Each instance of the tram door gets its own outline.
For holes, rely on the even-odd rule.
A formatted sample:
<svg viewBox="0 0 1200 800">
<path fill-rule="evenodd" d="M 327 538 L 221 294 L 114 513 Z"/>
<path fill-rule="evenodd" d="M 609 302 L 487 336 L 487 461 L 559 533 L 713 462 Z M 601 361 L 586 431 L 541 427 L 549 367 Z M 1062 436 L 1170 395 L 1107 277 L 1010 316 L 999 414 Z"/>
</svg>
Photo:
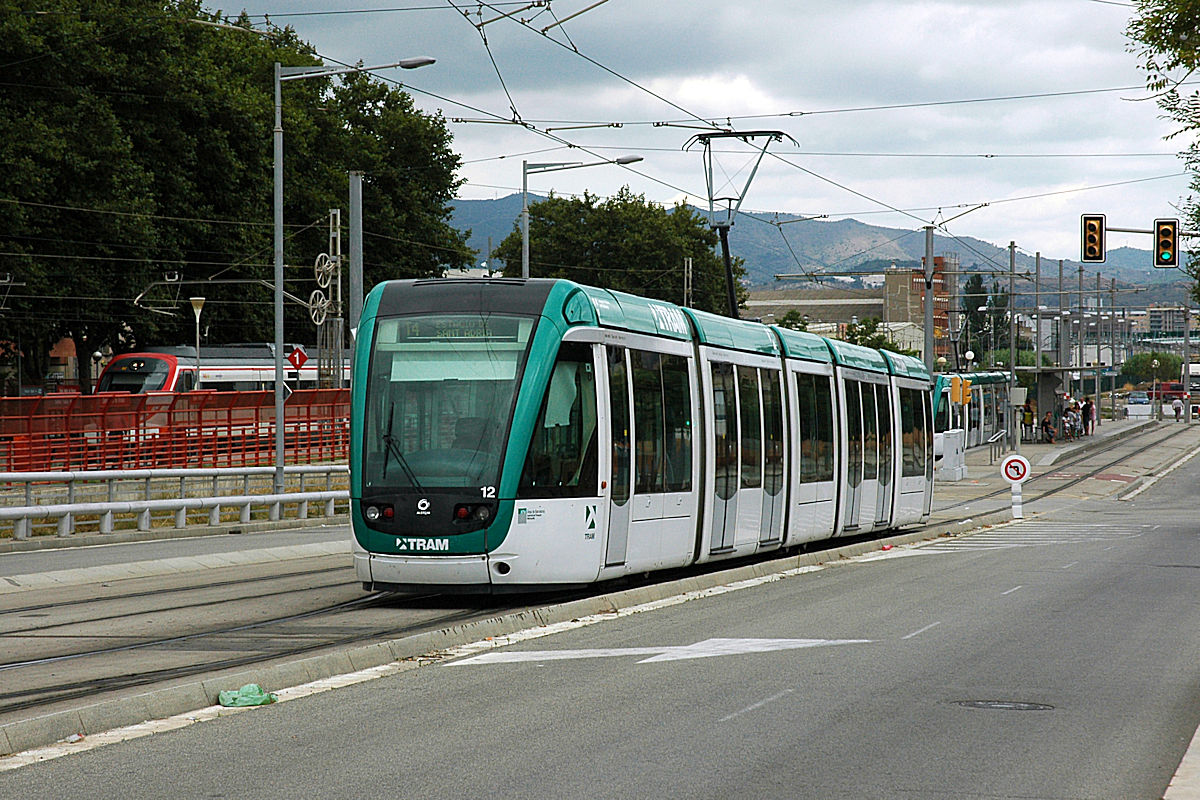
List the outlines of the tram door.
<svg viewBox="0 0 1200 800">
<path fill-rule="evenodd" d="M 712 378 L 715 473 L 711 549 L 717 551 L 732 549 L 736 530 L 739 447 L 739 425 L 735 370 L 732 364 L 714 361 L 711 365 Z"/>
<path fill-rule="evenodd" d="M 864 453 L 863 452 L 863 434 L 862 411 L 859 382 L 852 380 L 844 380 L 846 413 L 847 449 L 846 457 L 847 467 L 847 487 L 843 528 L 847 530 L 854 530 L 858 528 L 862 490 Z"/>
<path fill-rule="evenodd" d="M 877 417 L 879 468 L 879 492 L 876 510 L 876 526 L 885 526 L 889 524 L 892 516 L 893 496 L 895 486 L 894 477 L 895 468 L 893 450 L 893 426 L 891 408 L 891 393 L 890 386 L 876 386 L 877 394 Z"/>
<path fill-rule="evenodd" d="M 612 445 L 610 484 L 610 503 L 605 566 L 621 565 L 626 561 L 631 513 L 631 458 L 629 389 L 628 374 L 625 348 L 609 347 L 607 351 L 609 394 L 609 414 Z"/>
</svg>

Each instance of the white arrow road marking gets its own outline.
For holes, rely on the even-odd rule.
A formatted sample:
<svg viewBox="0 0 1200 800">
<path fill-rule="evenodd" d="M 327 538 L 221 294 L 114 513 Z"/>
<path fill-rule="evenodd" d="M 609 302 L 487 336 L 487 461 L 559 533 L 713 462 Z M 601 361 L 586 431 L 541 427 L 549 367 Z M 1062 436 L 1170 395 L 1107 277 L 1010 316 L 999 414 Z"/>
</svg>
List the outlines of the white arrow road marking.
<svg viewBox="0 0 1200 800">
<path fill-rule="evenodd" d="M 650 656 L 637 663 L 646 663 L 712 657 L 858 643 L 870 643 L 872 640 L 858 639 L 737 639 L 715 638 L 684 646 L 585 649 L 541 651 L 519 651 L 491 652 L 447 664 L 447 666 L 458 666 L 470 664 L 487 664 L 629 656 Z"/>
</svg>

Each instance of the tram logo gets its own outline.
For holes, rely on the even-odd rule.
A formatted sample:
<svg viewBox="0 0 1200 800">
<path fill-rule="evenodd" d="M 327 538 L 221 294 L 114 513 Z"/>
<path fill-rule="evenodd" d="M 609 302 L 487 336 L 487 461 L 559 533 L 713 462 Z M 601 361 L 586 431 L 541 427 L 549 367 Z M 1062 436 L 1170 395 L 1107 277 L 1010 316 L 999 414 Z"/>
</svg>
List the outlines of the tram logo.
<svg viewBox="0 0 1200 800">
<path fill-rule="evenodd" d="M 398 551 L 421 552 L 426 552 L 449 551 L 449 539 L 402 537 L 397 537 L 395 546 Z"/>
<path fill-rule="evenodd" d="M 597 505 L 587 505 L 584 507 L 585 513 L 585 529 L 584 538 L 589 540 L 595 538 L 597 527 Z"/>
<path fill-rule="evenodd" d="M 430 515 L 430 501 L 426 498 L 421 498 L 417 503 L 417 515 Z"/>
</svg>

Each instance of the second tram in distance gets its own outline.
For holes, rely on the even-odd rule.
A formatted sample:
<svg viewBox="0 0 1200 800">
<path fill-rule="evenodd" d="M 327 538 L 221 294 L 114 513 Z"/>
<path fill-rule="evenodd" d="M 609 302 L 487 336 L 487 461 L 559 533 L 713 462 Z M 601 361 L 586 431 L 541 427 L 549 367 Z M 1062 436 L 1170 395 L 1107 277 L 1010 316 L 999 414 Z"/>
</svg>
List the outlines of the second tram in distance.
<svg viewBox="0 0 1200 800">
<path fill-rule="evenodd" d="M 731 319 L 626 294 L 550 279 L 392 281 L 370 292 L 361 318 L 352 386 L 351 491 L 352 546 L 357 575 L 366 590 L 455 589 L 469 591 L 525 590 L 571 585 L 785 549 L 834 536 L 868 533 L 928 520 L 933 484 L 933 428 L 929 375 L 920 360 L 786 329 Z"/>
</svg>

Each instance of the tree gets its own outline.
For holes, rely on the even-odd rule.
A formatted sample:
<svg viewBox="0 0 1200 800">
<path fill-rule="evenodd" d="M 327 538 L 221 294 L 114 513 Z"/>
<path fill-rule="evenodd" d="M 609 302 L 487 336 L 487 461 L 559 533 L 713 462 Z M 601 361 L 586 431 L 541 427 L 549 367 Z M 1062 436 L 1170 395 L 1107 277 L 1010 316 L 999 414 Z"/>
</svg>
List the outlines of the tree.
<svg viewBox="0 0 1200 800">
<path fill-rule="evenodd" d="M 798 310 L 792 309 L 785 313 L 775 324 L 780 327 L 800 331 L 807 331 L 807 326 L 808 322 L 805 315 Z"/>
<path fill-rule="evenodd" d="M 719 240 L 702 216 L 682 203 L 669 210 L 653 204 L 624 186 L 616 196 L 603 200 L 586 192 L 582 198 L 550 197 L 529 207 L 530 277 L 556 277 L 683 304 L 685 258 L 692 258 L 693 290 L 691 307 L 724 315 L 727 310 L 724 265 L 713 249 Z M 521 274 L 521 234 L 517 223 L 491 255 L 503 261 L 505 275 Z M 735 259 L 734 274 L 736 280 L 746 275 L 741 259 Z M 739 306 L 743 303 L 747 292 L 738 284 Z"/>
<path fill-rule="evenodd" d="M 893 352 L 920 358 L 921 352 L 900 347 L 890 340 L 887 332 L 879 330 L 881 322 L 878 318 L 869 318 L 859 322 L 852 322 L 846 325 L 844 332 L 840 338 L 844 341 L 875 349 L 884 349 Z"/>
<path fill-rule="evenodd" d="M 1182 358 L 1175 354 L 1155 351 L 1147 353 L 1137 353 L 1124 361 L 1121 372 L 1121 381 L 1137 383 L 1149 382 L 1156 378 L 1160 381 L 1178 381 L 1182 374 Z M 1156 370 L 1153 366 L 1153 362 L 1157 360 L 1159 365 Z"/>
<path fill-rule="evenodd" d="M 1200 5 L 1190 0 L 1137 0 L 1135 15 L 1128 24 L 1126 33 L 1131 42 L 1129 50 L 1136 52 L 1146 73 L 1146 87 L 1154 93 L 1158 105 L 1179 128 L 1167 138 L 1183 137 L 1186 143 L 1182 156 L 1192 176 L 1190 186 L 1193 192 L 1200 191 L 1200 151 L 1196 139 L 1200 126 L 1200 98 L 1195 91 L 1181 95 L 1179 88 L 1185 79 L 1190 78 L 1200 66 L 1200 50 L 1197 46 L 1197 32 L 1200 28 Z M 1189 197 L 1180 210 L 1186 219 L 1184 228 L 1196 229 L 1200 224 L 1200 208 L 1193 197 Z M 1200 263 L 1194 258 L 1183 271 L 1192 278 L 1191 294 L 1194 300 L 1200 301 Z"/>
<path fill-rule="evenodd" d="M 961 306 L 964 316 L 964 325 L 967 342 L 987 342 L 987 320 L 986 313 L 978 309 L 987 305 L 987 291 L 984 285 L 982 274 L 975 273 L 970 275 L 964 286 L 964 291 L 961 302 Z M 982 352 L 983 347 L 975 346 L 976 351 Z"/>
<path fill-rule="evenodd" d="M 194 19 L 216 20 L 194 0 L 0 0 L 0 63 L 5 64 L 5 88 L 0 97 L 0 241 L 0 270 L 25 286 L 11 295 L 0 319 L 0 340 L 21 341 L 27 382 L 41 382 L 48 348 L 61 336 L 73 337 L 85 379 L 92 351 L 193 341 L 188 295 L 206 295 L 203 321 L 209 343 L 273 339 L 273 64 L 314 65 L 321 63 L 291 29 L 276 29 L 268 36 L 195 24 Z M 344 80 L 325 78 L 288 82 L 283 91 L 285 259 L 287 292 L 305 299 L 315 287 L 310 266 L 328 247 L 328 209 L 346 206 L 349 169 L 364 170 L 364 283 L 391 277 L 431 276 L 474 261 L 464 236 L 448 225 L 458 163 L 444 119 L 416 111 L 408 94 L 358 74 Z M 289 340 L 313 342 L 316 336 L 306 308 L 290 303 L 285 313 Z M 180 279 L 163 285 L 167 273 Z"/>
</svg>

